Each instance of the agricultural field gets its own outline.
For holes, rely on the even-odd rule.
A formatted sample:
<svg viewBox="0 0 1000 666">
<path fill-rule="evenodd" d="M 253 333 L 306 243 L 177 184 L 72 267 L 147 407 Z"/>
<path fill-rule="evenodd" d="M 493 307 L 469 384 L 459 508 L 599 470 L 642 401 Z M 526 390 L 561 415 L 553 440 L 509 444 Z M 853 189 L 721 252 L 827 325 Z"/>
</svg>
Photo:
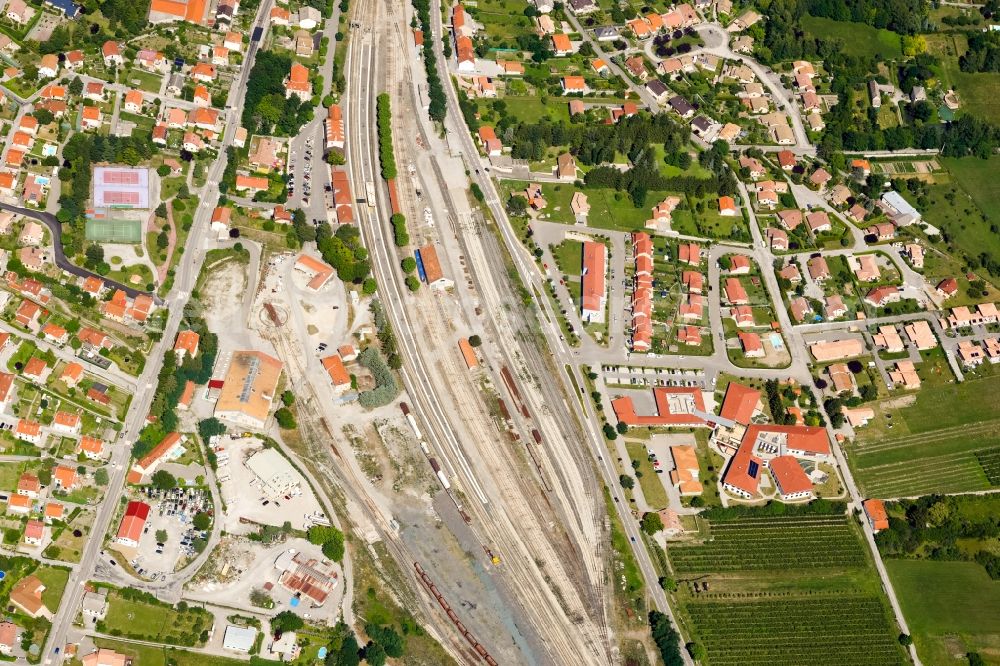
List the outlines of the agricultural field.
<svg viewBox="0 0 1000 666">
<path fill-rule="evenodd" d="M 709 664 L 905 664 L 906 658 L 896 639 L 898 633 L 873 571 L 870 560 L 853 519 L 842 512 L 843 504 L 830 504 L 829 510 L 816 512 L 787 509 L 787 516 L 767 508 L 722 518 L 709 512 L 709 538 L 700 545 L 672 545 L 667 552 L 677 577 L 681 623 L 690 633 L 691 639 L 706 649 Z"/>
<path fill-rule="evenodd" d="M 877 596 L 840 594 L 834 596 L 819 595 L 796 599 L 744 598 L 690 604 L 688 611 L 697 628 L 699 641 L 707 650 L 711 665 L 834 664 L 851 664 L 855 666 L 902 664 L 906 663 L 893 633 L 883 604 Z"/>
<path fill-rule="evenodd" d="M 859 57 L 873 57 L 879 60 L 889 60 L 898 58 L 902 55 L 900 35 L 888 30 L 878 29 L 859 23 L 838 21 L 831 19 L 806 15 L 802 17 L 801 24 L 807 33 L 827 39 L 838 39 L 842 41 L 844 55 Z"/>
<path fill-rule="evenodd" d="M 1000 581 L 992 580 L 981 566 L 973 562 L 886 559 L 885 564 L 912 634 L 920 659 L 927 664 L 946 663 L 954 659 L 953 654 L 977 651 L 991 664 L 1000 663 Z"/>
<path fill-rule="evenodd" d="M 854 568 L 866 566 L 865 552 L 846 516 L 842 515 L 745 518 L 723 521 L 711 520 L 711 540 L 702 545 L 678 547 L 670 549 L 670 558 L 675 570 L 682 575 L 710 572 L 765 570 L 783 570 L 790 566 L 805 568 Z"/>
<path fill-rule="evenodd" d="M 965 381 L 961 384 L 943 384 L 925 387 L 914 399 L 892 399 L 881 404 L 877 417 L 846 450 L 856 480 L 864 495 L 886 498 L 985 490 L 998 486 L 1000 478 L 1000 419 L 993 418 L 1000 408 L 1000 376 Z"/>
</svg>

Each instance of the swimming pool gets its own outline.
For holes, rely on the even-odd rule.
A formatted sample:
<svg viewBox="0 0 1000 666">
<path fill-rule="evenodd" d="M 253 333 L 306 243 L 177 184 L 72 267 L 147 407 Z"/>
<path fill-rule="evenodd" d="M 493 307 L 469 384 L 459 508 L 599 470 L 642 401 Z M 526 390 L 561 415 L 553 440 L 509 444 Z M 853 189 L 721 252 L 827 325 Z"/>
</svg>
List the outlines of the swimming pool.
<svg viewBox="0 0 1000 666">
<path fill-rule="evenodd" d="M 50 181 L 49 177 L 39 175 L 35 175 L 35 182 L 40 185 L 44 186 L 48 186 Z"/>
<path fill-rule="evenodd" d="M 771 345 L 774 350 L 780 350 L 784 347 L 782 338 L 780 334 L 776 333 L 770 333 L 769 338 Z"/>
</svg>

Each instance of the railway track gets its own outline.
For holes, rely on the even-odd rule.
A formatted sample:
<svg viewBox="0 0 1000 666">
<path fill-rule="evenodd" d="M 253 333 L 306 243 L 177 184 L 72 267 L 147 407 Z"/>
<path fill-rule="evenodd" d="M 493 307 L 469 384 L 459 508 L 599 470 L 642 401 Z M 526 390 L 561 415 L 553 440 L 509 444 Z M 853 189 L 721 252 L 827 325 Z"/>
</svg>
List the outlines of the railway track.
<svg viewBox="0 0 1000 666">
<path fill-rule="evenodd" d="M 457 415 L 444 413 L 435 392 L 437 387 L 422 357 L 427 341 L 422 338 L 418 344 L 404 300 L 411 298 L 398 284 L 395 249 L 382 222 L 370 219 L 365 211 L 360 224 L 380 286 L 383 304 L 392 320 L 406 361 L 402 373 L 409 394 L 436 444 L 448 469 L 475 498 L 466 508 L 475 520 L 471 526 L 481 542 L 496 544 L 508 563 L 520 561 L 522 566 L 505 566 L 502 572 L 537 629 L 550 653 L 548 659 L 562 663 L 608 663 L 606 626 L 587 620 L 590 608 L 573 592 L 577 586 L 569 570 L 577 562 L 565 562 L 549 547 L 544 564 L 552 569 L 543 571 L 531 554 L 539 547 L 537 535 L 547 533 L 545 524 L 534 530 L 525 530 L 524 520 L 532 518 L 535 510 L 522 497 L 517 521 L 506 513 L 523 491 L 523 479 L 509 468 L 491 469 L 488 481 L 474 474 L 450 421 Z M 398 44 L 376 46 L 376 36 L 367 30 L 363 39 L 352 41 L 348 72 L 359 88 L 351 91 L 348 121 L 352 128 L 351 173 L 357 183 L 375 179 L 374 163 L 361 142 L 374 140 L 372 109 L 365 104 L 376 96 L 375 80 L 382 81 L 379 70 L 389 74 L 387 88 L 393 89 L 392 73 L 403 69 L 395 59 L 406 51 Z M 492 428 L 482 428 L 483 422 L 489 423 L 488 413 L 484 419 L 463 418 L 459 426 L 475 426 L 474 437 L 461 440 L 493 444 L 497 437 Z M 376 6 L 369 0 L 358 7 L 361 25 L 379 25 Z M 486 495 L 483 488 L 495 486 L 505 505 L 498 508 Z M 381 211 L 387 210 L 384 186 L 377 191 Z M 572 545 L 574 554 L 593 551 L 594 538 L 584 549 Z M 493 450 L 493 461 L 503 462 L 506 452 Z M 379 34 L 382 38 L 403 37 L 398 31 Z M 569 614 L 562 605 L 566 603 L 572 604 Z M 557 587 L 545 582 L 558 579 Z M 364 62 L 370 63 L 365 77 Z"/>
</svg>

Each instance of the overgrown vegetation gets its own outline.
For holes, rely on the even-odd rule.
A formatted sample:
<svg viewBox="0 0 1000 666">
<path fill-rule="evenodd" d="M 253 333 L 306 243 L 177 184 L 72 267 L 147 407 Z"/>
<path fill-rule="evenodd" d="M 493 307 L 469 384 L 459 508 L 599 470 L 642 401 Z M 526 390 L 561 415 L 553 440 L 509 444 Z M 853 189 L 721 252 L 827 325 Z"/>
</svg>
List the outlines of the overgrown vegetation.
<svg viewBox="0 0 1000 666">
<path fill-rule="evenodd" d="M 205 321 L 196 315 L 186 318 L 182 326 L 198 333 L 200 337 L 197 356 L 185 355 L 179 365 L 175 354 L 171 349 L 164 354 L 163 364 L 158 376 L 157 387 L 149 412 L 151 420 L 143 429 L 132 448 L 132 455 L 137 459 L 143 457 L 167 435 L 177 429 L 178 419 L 176 408 L 188 380 L 198 385 L 204 384 L 210 379 L 218 350 L 218 340 L 216 335 L 209 330 Z"/>
<path fill-rule="evenodd" d="M 290 72 L 292 61 L 289 56 L 269 51 L 261 51 L 256 54 L 253 67 L 247 80 L 244 109 L 242 115 L 242 124 L 250 134 L 285 136 L 295 136 L 304 124 L 313 118 L 313 108 L 312 100 L 300 100 L 297 95 L 286 96 L 285 81 Z"/>
</svg>

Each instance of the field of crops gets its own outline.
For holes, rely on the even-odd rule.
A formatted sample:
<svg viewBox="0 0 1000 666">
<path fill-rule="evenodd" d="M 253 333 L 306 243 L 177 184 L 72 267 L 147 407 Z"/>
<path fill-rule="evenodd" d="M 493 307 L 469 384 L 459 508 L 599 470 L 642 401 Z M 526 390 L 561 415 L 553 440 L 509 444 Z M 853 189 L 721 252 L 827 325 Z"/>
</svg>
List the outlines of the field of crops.
<svg viewBox="0 0 1000 666">
<path fill-rule="evenodd" d="M 687 611 L 698 629 L 699 642 L 707 649 L 709 663 L 715 666 L 733 665 L 748 666 L 851 664 L 856 666 L 901 664 L 906 663 L 894 635 L 883 604 L 879 598 L 868 595 L 841 594 L 836 596 L 810 597 L 792 600 L 768 599 L 717 601 L 689 604 Z"/>
<path fill-rule="evenodd" d="M 743 518 L 711 522 L 711 540 L 699 545 L 671 547 L 668 552 L 675 571 L 681 574 L 713 572 L 781 570 L 792 568 L 812 569 L 819 568 L 860 568 L 866 565 L 866 556 L 861 544 L 844 515 L 812 516 Z"/>
<path fill-rule="evenodd" d="M 990 449 L 977 453 L 977 459 L 990 484 L 994 486 L 1000 486 L 1000 447 L 994 449 Z"/>
<path fill-rule="evenodd" d="M 1000 484 L 1000 421 L 993 420 L 955 426 L 862 444 L 849 448 L 849 455 L 855 477 L 864 495 L 886 498 L 985 490 Z"/>
</svg>

